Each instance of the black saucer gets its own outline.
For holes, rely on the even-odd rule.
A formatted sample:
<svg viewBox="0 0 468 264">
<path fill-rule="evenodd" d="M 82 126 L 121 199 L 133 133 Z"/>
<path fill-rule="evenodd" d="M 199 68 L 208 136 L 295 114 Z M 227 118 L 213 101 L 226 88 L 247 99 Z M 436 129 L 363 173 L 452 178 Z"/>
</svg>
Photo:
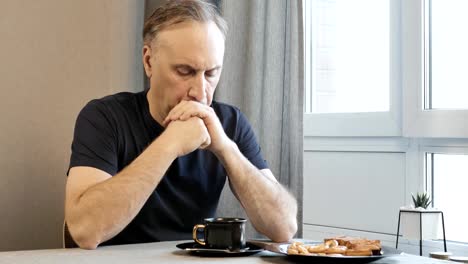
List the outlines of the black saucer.
<svg viewBox="0 0 468 264">
<path fill-rule="evenodd" d="M 192 254 L 203 256 L 224 256 L 222 257 L 230 256 L 234 257 L 235 256 L 245 256 L 252 255 L 264 250 L 264 249 L 252 244 L 248 242 L 246 244 L 247 248 L 235 251 L 232 251 L 228 249 L 213 249 L 205 247 L 195 242 L 188 242 L 186 243 L 182 243 L 175 246 L 186 251 Z"/>
</svg>

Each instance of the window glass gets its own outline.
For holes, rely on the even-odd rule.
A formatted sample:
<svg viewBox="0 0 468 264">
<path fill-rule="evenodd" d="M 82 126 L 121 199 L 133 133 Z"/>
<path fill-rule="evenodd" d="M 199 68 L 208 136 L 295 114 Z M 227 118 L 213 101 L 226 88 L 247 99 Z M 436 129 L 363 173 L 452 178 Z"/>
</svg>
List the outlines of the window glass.
<svg viewBox="0 0 468 264">
<path fill-rule="evenodd" d="M 467 76 L 468 62 L 468 36 L 467 32 L 468 24 L 468 1 L 464 0 L 431 0 L 427 1 L 428 7 L 428 19 L 426 32 L 429 32 L 429 41 L 427 42 L 428 52 L 426 59 L 428 63 L 428 88 L 429 95 L 426 99 L 426 109 L 468 109 L 468 80 Z"/>
<path fill-rule="evenodd" d="M 305 4 L 306 52 L 306 112 L 319 113 L 381 112 L 389 110 L 390 87 L 389 83 L 390 55 L 390 5 L 389 0 L 306 0 Z"/>
<path fill-rule="evenodd" d="M 468 228 L 465 227 L 468 220 L 468 215 L 466 212 L 466 206 L 468 203 L 468 196 L 465 195 L 468 189 L 468 155 L 440 154 L 428 153 L 428 162 L 432 164 L 427 165 L 429 181 L 432 181 L 432 192 L 433 206 L 443 211 L 445 220 L 446 232 L 446 238 L 453 241 L 468 242 Z"/>
</svg>

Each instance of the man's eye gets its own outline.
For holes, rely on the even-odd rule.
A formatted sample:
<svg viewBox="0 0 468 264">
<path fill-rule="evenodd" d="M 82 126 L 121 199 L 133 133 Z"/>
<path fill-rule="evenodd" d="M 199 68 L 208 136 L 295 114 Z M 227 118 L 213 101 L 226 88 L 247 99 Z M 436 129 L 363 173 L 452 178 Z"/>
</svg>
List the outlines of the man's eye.
<svg viewBox="0 0 468 264">
<path fill-rule="evenodd" d="M 186 68 L 177 68 L 177 70 L 178 74 L 186 76 L 184 75 L 189 75 L 193 72 L 190 69 Z"/>
<path fill-rule="evenodd" d="M 205 74 L 207 77 L 212 77 L 216 76 L 217 72 L 217 70 L 209 70 L 211 71 L 206 71 Z"/>
</svg>

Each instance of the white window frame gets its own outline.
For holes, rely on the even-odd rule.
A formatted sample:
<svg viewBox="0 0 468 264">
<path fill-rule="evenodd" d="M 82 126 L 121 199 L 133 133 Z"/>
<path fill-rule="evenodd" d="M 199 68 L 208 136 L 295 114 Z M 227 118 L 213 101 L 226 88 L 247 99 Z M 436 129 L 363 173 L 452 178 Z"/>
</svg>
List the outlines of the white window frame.
<svg viewBox="0 0 468 264">
<path fill-rule="evenodd" d="M 407 137 L 436 138 L 468 138 L 468 110 L 443 110 L 437 109 L 425 110 L 424 105 L 425 93 L 424 95 L 425 81 L 424 71 L 425 47 L 420 46 L 424 37 L 425 39 L 423 26 L 425 22 L 424 12 L 425 8 L 423 0 L 417 1 L 406 1 L 405 6 L 402 10 L 402 25 L 405 25 L 402 37 L 402 76 L 404 96 L 403 97 L 403 135 Z"/>
<path fill-rule="evenodd" d="M 402 106 L 401 93 L 401 59 L 400 37 L 401 33 L 400 20 L 400 16 L 401 0 L 392 0 L 390 3 L 390 43 L 390 100 L 389 104 L 390 108 L 388 112 L 350 113 L 308 113 L 304 114 L 304 136 L 350 137 L 398 136 L 402 136 L 402 125 L 401 110 Z M 306 50 L 306 61 L 310 61 L 310 52 Z M 310 47 L 310 39 L 306 37 L 306 42 L 305 47 Z M 306 72 L 306 81 L 310 79 L 310 72 Z M 308 81 L 305 86 L 309 88 L 312 82 Z M 306 90 L 305 95 L 310 97 L 310 93 Z M 306 105 L 311 103 L 306 101 Z"/>
<path fill-rule="evenodd" d="M 419 151 L 422 157 L 422 161 L 419 165 L 421 169 L 424 173 L 424 186 L 425 191 L 430 191 L 432 188 L 432 182 L 430 182 L 430 179 L 427 179 L 427 173 L 424 160 L 426 154 L 431 153 L 437 154 L 458 155 L 468 155 L 468 140 L 454 139 L 424 139 L 420 140 L 420 144 Z"/>
<path fill-rule="evenodd" d="M 429 153 L 439 154 L 458 155 L 468 155 L 468 140 L 454 139 L 422 139 L 420 149 L 421 156 L 424 157 Z M 424 186 L 423 191 L 426 191 L 432 195 L 433 185 L 432 178 L 428 178 L 427 172 L 424 161 L 419 164 L 419 166 L 423 167 L 422 170 L 424 173 L 424 180 L 423 178 Z M 468 244 L 465 242 L 455 242 L 455 244 L 449 242 L 449 247 L 453 248 L 453 245 L 457 245 L 466 252 L 468 249 Z M 441 240 L 435 241 L 441 244 Z M 435 205 L 436 209 L 438 206 L 436 203 Z M 425 161 L 425 158 L 421 159 Z"/>
<path fill-rule="evenodd" d="M 457 139 L 441 138 L 419 138 L 408 139 L 408 148 L 403 152 L 406 152 L 407 171 L 406 172 L 407 177 L 406 184 L 406 195 L 405 199 L 409 205 L 412 203 L 410 193 L 418 191 L 430 191 L 432 183 L 428 182 L 426 170 L 425 157 L 426 153 L 449 154 L 461 154 L 468 155 L 468 139 L 463 139 L 455 138 Z"/>
</svg>

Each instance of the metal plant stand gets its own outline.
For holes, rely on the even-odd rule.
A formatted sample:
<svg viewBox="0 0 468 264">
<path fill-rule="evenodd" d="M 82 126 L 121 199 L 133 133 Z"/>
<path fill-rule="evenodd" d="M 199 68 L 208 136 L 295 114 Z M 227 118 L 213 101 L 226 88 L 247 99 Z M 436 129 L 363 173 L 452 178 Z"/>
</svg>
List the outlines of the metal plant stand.
<svg viewBox="0 0 468 264">
<path fill-rule="evenodd" d="M 426 211 L 406 210 L 400 210 L 398 220 L 397 234 L 396 241 L 396 248 L 398 248 L 399 236 L 400 227 L 401 213 L 415 213 L 419 214 L 419 225 L 420 231 L 419 229 L 420 241 L 419 245 L 420 247 L 420 256 L 422 256 L 422 240 L 423 240 L 422 236 L 423 232 L 422 227 L 422 215 L 425 214 L 432 214 L 436 213 L 437 214 L 441 214 L 442 222 L 443 237 L 444 247 L 444 251 L 447 252 L 447 248 L 446 241 L 445 231 L 444 216 L 442 211 Z"/>
</svg>

